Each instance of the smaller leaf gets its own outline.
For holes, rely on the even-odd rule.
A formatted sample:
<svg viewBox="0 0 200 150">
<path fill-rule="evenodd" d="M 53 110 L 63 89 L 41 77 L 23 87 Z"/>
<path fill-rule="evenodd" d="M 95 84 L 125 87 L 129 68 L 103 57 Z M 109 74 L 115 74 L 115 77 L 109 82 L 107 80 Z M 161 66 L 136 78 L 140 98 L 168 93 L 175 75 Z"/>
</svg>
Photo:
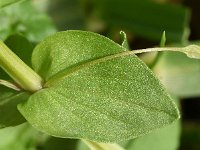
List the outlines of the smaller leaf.
<svg viewBox="0 0 200 150">
<path fill-rule="evenodd" d="M 165 150 L 177 150 L 178 146 L 179 146 L 180 130 L 180 121 L 176 121 L 176 122 L 168 126 L 158 130 L 150 134 L 128 141 L 126 145 L 123 147 L 127 150 Z"/>
<path fill-rule="evenodd" d="M 30 124 L 25 123 L 25 124 L 20 125 L 16 127 L 10 127 L 3 129 L 0 130 L 0 149 L 3 150 L 36 150 L 36 145 L 39 144 L 37 145 L 41 144 L 41 137 L 40 133 L 29 125 Z M 38 139 L 40 140 L 38 143 Z"/>
<path fill-rule="evenodd" d="M 162 35 L 160 43 L 160 47 L 165 47 L 166 39 L 166 37 L 165 30 Z"/>
<path fill-rule="evenodd" d="M 0 84 L 12 89 L 17 90 L 15 91 L 20 91 L 21 89 L 19 87 L 12 83 L 8 81 L 0 79 Z"/>
<path fill-rule="evenodd" d="M 120 35 L 122 43 L 122 45 L 121 43 L 122 47 L 127 48 L 125 49 L 130 49 L 129 46 L 126 34 L 124 31 L 120 31 Z"/>
<path fill-rule="evenodd" d="M 29 96 L 30 95 L 24 92 L 22 93 L 15 92 L 15 94 L 11 93 L 9 95 L 5 95 L 5 94 L 0 96 L 0 128 L 4 128 L 5 127 L 18 125 L 25 122 L 26 121 L 23 116 L 19 113 L 17 109 L 17 105 L 28 99 Z M 11 90 L 5 87 L 0 86 L 1 95 L 3 93 L 7 93 L 4 91 L 9 91 Z"/>
</svg>

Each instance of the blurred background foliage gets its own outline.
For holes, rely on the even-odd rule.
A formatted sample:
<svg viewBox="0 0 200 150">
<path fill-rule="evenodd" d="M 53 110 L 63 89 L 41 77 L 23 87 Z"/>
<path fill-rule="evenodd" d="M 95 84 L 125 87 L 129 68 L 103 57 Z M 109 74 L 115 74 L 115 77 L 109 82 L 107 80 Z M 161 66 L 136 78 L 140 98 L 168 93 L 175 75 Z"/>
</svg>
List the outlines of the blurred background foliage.
<svg viewBox="0 0 200 150">
<path fill-rule="evenodd" d="M 120 32 L 121 30 L 126 32 L 130 49 L 144 48 L 158 46 L 160 41 L 161 36 L 164 30 L 166 32 L 167 46 L 185 46 L 193 43 L 200 44 L 200 1 L 194 0 L 101 0 L 0 0 L 0 38 L 6 41 L 10 47 L 23 47 L 23 40 L 19 45 L 11 44 L 18 40 L 22 40 L 22 36 L 30 41 L 33 46 L 49 35 L 59 31 L 76 29 L 81 30 L 86 30 L 96 32 L 106 36 L 119 43 L 120 43 Z M 183 54 L 173 52 L 163 52 L 161 53 L 151 53 L 140 55 L 139 56 L 155 73 L 167 89 L 175 98 L 180 107 L 182 114 L 182 119 L 174 124 L 142 137 L 120 143 L 124 147 L 128 150 L 200 150 L 200 60 L 196 60 L 188 58 Z M 5 128 L 0 130 L 0 150 L 53 150 L 57 149 L 62 150 L 88 150 L 87 146 L 79 140 L 71 139 L 64 139 L 52 137 L 38 132 L 28 124 L 25 123 L 16 127 Z M 16 3 L 9 5 L 14 2 Z"/>
</svg>

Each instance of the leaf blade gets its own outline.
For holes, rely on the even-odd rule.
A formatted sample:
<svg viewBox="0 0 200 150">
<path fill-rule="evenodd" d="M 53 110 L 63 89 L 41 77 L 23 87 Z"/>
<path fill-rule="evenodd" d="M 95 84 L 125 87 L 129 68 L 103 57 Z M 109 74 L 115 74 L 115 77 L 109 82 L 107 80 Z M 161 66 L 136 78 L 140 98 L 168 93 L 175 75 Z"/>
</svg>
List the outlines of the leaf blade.
<svg viewBox="0 0 200 150">
<path fill-rule="evenodd" d="M 130 56 L 123 56 L 114 58 L 107 60 L 98 62 L 91 65 L 86 65 L 67 76 L 65 76 L 50 86 L 31 95 L 28 101 L 22 104 L 18 105 L 18 108 L 25 118 L 36 128 L 51 135 L 61 137 L 82 138 L 94 141 L 107 142 L 115 142 L 129 139 L 146 134 L 157 128 L 162 127 L 170 123 L 179 118 L 179 113 L 174 103 L 166 92 L 163 87 L 147 66 L 138 59 L 136 55 Z M 33 59 L 33 63 L 35 63 L 35 67 L 44 68 L 43 64 L 45 60 L 36 61 L 36 56 L 49 55 L 42 52 L 52 46 L 55 53 L 51 57 L 52 61 L 58 58 L 53 56 L 59 52 L 62 55 L 66 54 L 66 50 L 70 50 L 68 46 L 73 46 L 71 52 L 78 51 L 63 59 L 66 61 L 78 57 L 77 53 L 82 50 L 86 50 L 80 54 L 87 55 L 85 57 L 81 56 L 83 62 L 97 59 L 99 57 L 105 57 L 115 52 L 115 54 L 123 52 L 125 49 L 117 44 L 99 35 L 88 32 L 74 31 L 62 32 L 62 36 L 68 36 L 66 43 L 72 42 L 72 45 L 63 45 L 63 41 L 57 41 L 57 33 L 55 42 L 52 36 L 45 41 L 43 46 L 38 46 L 34 52 Z M 44 76 L 51 77 L 53 71 L 55 75 L 60 73 L 64 67 L 72 67 L 79 65 L 79 62 L 75 62 L 67 63 L 60 67 L 56 64 L 64 63 L 62 59 L 58 59 L 56 63 L 50 63 L 51 71 Z M 89 35 L 94 40 L 84 43 L 86 47 L 82 47 L 82 41 L 87 41 Z M 62 45 L 56 48 L 55 45 Z M 51 46 L 48 45 L 49 39 Z M 52 43 L 56 43 L 53 47 Z M 98 52 L 98 56 L 94 53 Z M 103 48 L 103 53 L 100 54 Z M 78 47 L 82 49 L 77 50 Z M 96 45 L 100 45 L 98 48 Z"/>
</svg>

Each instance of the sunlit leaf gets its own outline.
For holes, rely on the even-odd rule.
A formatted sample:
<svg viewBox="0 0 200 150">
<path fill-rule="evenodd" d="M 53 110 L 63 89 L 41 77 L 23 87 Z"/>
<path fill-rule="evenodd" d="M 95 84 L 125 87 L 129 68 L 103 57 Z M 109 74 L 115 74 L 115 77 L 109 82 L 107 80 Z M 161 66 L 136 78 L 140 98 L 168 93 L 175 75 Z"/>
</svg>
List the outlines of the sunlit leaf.
<svg viewBox="0 0 200 150">
<path fill-rule="evenodd" d="M 80 31 L 68 31 L 66 32 L 61 32 L 49 37 L 37 46 L 34 50 L 32 58 L 33 67 L 46 81 L 43 89 L 31 95 L 29 99 L 18 107 L 23 116 L 36 128 L 51 135 L 60 137 L 83 138 L 94 141 L 109 142 L 121 141 L 131 139 L 148 133 L 155 129 L 165 126 L 175 121 L 179 116 L 176 106 L 162 86 L 159 81 L 143 62 L 140 61 L 135 55 L 127 56 L 120 55 L 126 50 L 119 45 L 108 39 L 95 33 Z"/>
</svg>

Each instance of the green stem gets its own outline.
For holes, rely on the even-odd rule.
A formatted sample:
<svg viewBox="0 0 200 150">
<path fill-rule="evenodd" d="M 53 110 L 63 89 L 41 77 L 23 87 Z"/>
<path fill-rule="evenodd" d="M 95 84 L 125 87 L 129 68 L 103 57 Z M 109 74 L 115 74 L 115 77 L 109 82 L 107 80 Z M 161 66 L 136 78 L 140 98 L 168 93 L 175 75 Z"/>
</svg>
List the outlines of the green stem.
<svg viewBox="0 0 200 150">
<path fill-rule="evenodd" d="M 67 69 L 60 72 L 50 78 L 44 85 L 44 87 L 49 87 L 53 84 L 72 74 L 77 71 L 78 71 L 83 68 L 86 67 L 99 63 L 107 61 L 113 59 L 125 56 L 137 54 L 149 52 L 169 51 L 180 52 L 181 52 L 185 53 L 188 57 L 200 59 L 200 47 L 196 45 L 192 45 L 185 47 L 181 48 L 177 47 L 173 47 L 157 48 L 151 48 L 135 50 L 130 51 L 126 51 L 124 52 L 111 55 L 101 58 L 94 60 L 81 64 L 80 65 L 73 68 L 71 70 Z"/>
<path fill-rule="evenodd" d="M 3 85 L 9 88 L 13 89 L 17 91 L 21 91 L 21 89 L 16 85 L 8 81 L 0 79 L 0 85 Z"/>
<path fill-rule="evenodd" d="M 33 92 L 40 90 L 42 87 L 42 82 L 43 82 L 41 77 L 28 66 L 14 53 L 0 40 L 0 65 L 4 71 L 8 73 L 8 74 L 21 88 L 28 91 Z"/>
<path fill-rule="evenodd" d="M 125 149 L 121 147 L 121 146 L 117 144 L 105 143 L 100 143 L 86 140 L 82 139 L 83 142 L 92 150 L 125 150 Z"/>
</svg>

